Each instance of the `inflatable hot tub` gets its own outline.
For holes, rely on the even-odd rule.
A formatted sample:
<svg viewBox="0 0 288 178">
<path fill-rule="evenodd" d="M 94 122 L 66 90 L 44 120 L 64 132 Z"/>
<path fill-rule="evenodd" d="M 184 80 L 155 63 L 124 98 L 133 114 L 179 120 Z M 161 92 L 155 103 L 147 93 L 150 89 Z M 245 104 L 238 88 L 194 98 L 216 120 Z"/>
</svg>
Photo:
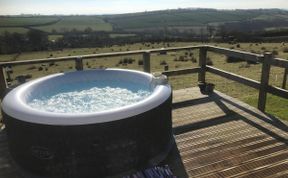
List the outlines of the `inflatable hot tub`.
<svg viewBox="0 0 288 178">
<path fill-rule="evenodd" d="M 173 142 L 172 130 L 171 113 L 172 91 L 163 76 L 157 77 L 147 73 L 137 71 L 116 69 L 100 69 L 56 74 L 45 77 L 28 82 L 14 89 L 5 96 L 2 103 L 2 111 L 7 130 L 10 152 L 15 163 L 26 173 L 37 176 L 50 177 L 104 177 L 117 174 L 135 169 L 140 169 L 146 166 L 159 163 L 167 154 Z M 111 83 L 115 84 L 128 83 L 135 91 L 135 87 L 142 86 L 151 92 L 144 97 L 134 103 L 103 110 L 91 111 L 69 111 L 75 106 L 65 105 L 66 101 L 57 105 L 56 109 L 63 105 L 67 110 L 60 112 L 63 110 L 57 111 L 45 110 L 45 105 L 50 105 L 52 103 L 44 104 L 44 109 L 38 108 L 28 103 L 37 97 L 59 91 L 66 87 L 71 92 L 79 93 L 82 89 L 83 85 L 89 85 L 88 88 L 93 84 L 102 83 L 100 88 Z M 110 100 L 116 103 L 120 98 L 115 98 L 104 97 L 104 100 Z M 77 90 L 70 87 L 77 83 Z M 99 101 L 93 101 L 96 105 Z"/>
</svg>

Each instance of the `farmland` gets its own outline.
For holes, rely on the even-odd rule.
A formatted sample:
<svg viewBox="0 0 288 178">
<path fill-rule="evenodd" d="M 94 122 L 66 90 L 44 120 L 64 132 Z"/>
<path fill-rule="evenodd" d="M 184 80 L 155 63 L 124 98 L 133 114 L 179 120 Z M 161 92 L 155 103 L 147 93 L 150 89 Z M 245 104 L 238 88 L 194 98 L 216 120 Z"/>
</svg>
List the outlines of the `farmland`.
<svg viewBox="0 0 288 178">
<path fill-rule="evenodd" d="M 54 33 L 64 33 L 68 31 L 74 30 L 79 31 L 85 31 L 85 29 L 89 28 L 93 31 L 112 31 L 112 27 L 110 23 L 108 23 L 104 22 L 102 18 L 94 16 L 66 16 L 61 18 L 63 19 L 57 23 L 51 25 L 36 27 L 33 29 L 37 29 L 45 32 Z"/>
<path fill-rule="evenodd" d="M 288 27 L 288 11 L 276 9 L 242 10 L 226 10 L 204 9 L 176 9 L 174 10 L 167 10 L 147 12 L 132 13 L 128 14 L 106 15 L 84 15 L 62 16 L 5 16 L 0 16 L 0 32 L 9 31 L 13 26 L 12 32 L 25 33 L 27 29 L 37 29 L 49 33 L 63 33 L 74 30 L 74 31 L 83 32 L 88 28 L 94 31 L 104 31 L 114 33 L 118 31 L 124 31 L 129 32 L 151 30 L 164 30 L 162 29 L 186 31 L 187 30 L 193 30 L 197 33 L 199 33 L 201 28 L 205 30 L 208 25 L 217 28 L 225 23 L 227 28 L 235 28 L 244 23 L 249 25 L 249 30 L 263 30 L 278 27 Z M 246 27 L 239 30 L 245 30 Z"/>
<path fill-rule="evenodd" d="M 15 17 L 10 17 L 1 16 L 0 19 L 0 27 L 16 27 L 39 26 L 44 25 L 51 24 L 55 23 L 60 20 L 60 18 L 55 16 L 46 16 L 24 17 L 19 16 Z"/>
<path fill-rule="evenodd" d="M 20 33 L 21 34 L 29 32 L 28 31 L 28 29 L 20 27 L 0 27 L 0 34 L 4 34 L 5 32 L 16 33 Z"/>
<path fill-rule="evenodd" d="M 249 27 L 255 30 L 263 30 L 272 26 L 288 26 L 288 12 L 280 10 L 275 9 L 265 10 L 226 10 L 204 9 L 179 9 L 175 10 L 168 10 L 148 12 L 117 15 L 104 16 L 107 22 L 111 23 L 115 29 L 120 29 L 126 31 L 138 31 L 151 30 L 176 29 L 181 31 L 186 30 L 194 30 L 194 32 L 199 33 L 200 32 L 199 28 L 205 31 L 207 26 L 212 26 L 216 28 L 216 29 L 220 26 L 225 24 L 226 30 L 228 30 L 234 26 L 240 24 L 245 23 L 249 24 Z M 238 30 L 245 30 L 246 26 Z M 260 21 L 261 25 L 255 25 L 259 23 Z"/>
<path fill-rule="evenodd" d="M 74 30 L 77 31 L 83 31 L 89 27 L 92 31 L 112 31 L 112 27 L 110 23 L 105 23 L 101 17 L 93 16 L 67 16 L 59 17 L 55 16 L 51 17 L 47 16 L 36 16 L 34 17 L 0 17 L 0 34 L 6 31 L 13 32 L 22 33 L 26 33 L 30 29 L 36 29 L 44 32 L 51 33 L 63 33 Z"/>
<path fill-rule="evenodd" d="M 26 33 L 29 29 L 27 28 L 36 27 L 34 26 L 50 25 L 56 23 L 60 20 L 60 18 L 55 16 L 51 17 L 50 16 L 32 17 L 23 17 L 21 16 L 13 17 L 8 16 L 10 17 L 1 16 L 0 19 L 0 34 L 4 33 L 6 31 L 12 33 Z"/>
<path fill-rule="evenodd" d="M 160 42 L 158 43 L 140 43 L 128 45 L 116 45 L 111 47 L 97 48 L 84 48 L 66 49 L 55 51 L 32 52 L 15 55 L 0 55 L 0 61 L 22 60 L 54 57 L 67 56 L 71 56 L 97 53 L 123 51 L 156 48 L 193 45 L 198 45 L 198 43 L 186 43 L 182 42 L 168 43 Z M 160 71 L 164 71 L 164 65 L 168 65 L 170 70 L 192 67 L 196 67 L 198 64 L 198 51 L 184 51 L 180 52 L 171 52 L 166 55 L 154 54 L 151 57 L 151 62 L 152 72 Z M 216 89 L 229 95 L 237 98 L 254 106 L 257 105 L 258 92 L 255 90 L 237 83 L 209 74 L 207 74 L 208 81 L 216 84 Z M 228 63 L 227 64 L 226 57 L 212 53 L 208 53 L 208 56 L 212 63 L 211 64 L 216 67 L 225 70 L 256 80 L 260 81 L 261 65 L 257 64 L 247 64 L 246 62 Z M 14 79 L 19 75 L 29 75 L 33 78 L 37 78 L 48 74 L 66 71 L 74 71 L 74 61 L 69 62 L 61 62 L 28 66 L 21 66 L 13 67 L 13 71 L 12 78 Z M 124 68 L 142 70 L 143 66 L 141 64 L 142 56 L 133 55 L 133 56 L 108 58 L 104 58 L 84 60 L 84 69 L 90 69 L 104 67 Z M 271 51 L 278 57 L 288 59 L 287 44 L 281 43 L 241 43 L 237 44 L 215 43 L 210 43 L 210 45 L 215 45 L 240 50 L 258 53 L 262 53 L 266 51 Z M 272 95 L 268 95 L 267 108 L 267 112 L 275 115 L 282 119 L 288 120 L 288 103 L 287 99 L 283 99 Z M 197 86 L 197 75 L 192 74 L 173 77 L 170 77 L 169 80 L 175 90 L 176 89 Z M 283 77 L 283 69 L 275 67 L 271 68 L 270 83 L 275 86 L 281 86 Z M 11 82 L 15 84 L 15 80 Z"/>
<path fill-rule="evenodd" d="M 236 21 L 243 21 L 249 19 L 259 18 L 263 13 L 260 11 L 252 11 L 244 12 L 240 10 L 232 11 L 223 11 L 204 9 L 194 10 L 185 9 L 181 10 L 172 10 L 151 12 L 141 13 L 128 14 L 112 16 L 107 16 L 108 21 L 116 26 L 121 29 L 136 29 L 157 27 L 161 27 L 166 26 L 166 27 L 189 26 L 204 26 L 210 23 L 220 23 Z"/>
</svg>

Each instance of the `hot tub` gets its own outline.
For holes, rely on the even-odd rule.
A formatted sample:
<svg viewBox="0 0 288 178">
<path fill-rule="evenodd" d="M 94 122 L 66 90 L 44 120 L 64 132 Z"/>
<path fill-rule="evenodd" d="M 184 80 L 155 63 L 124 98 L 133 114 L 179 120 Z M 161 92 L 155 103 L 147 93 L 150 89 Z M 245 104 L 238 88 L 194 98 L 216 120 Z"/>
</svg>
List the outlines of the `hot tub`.
<svg viewBox="0 0 288 178">
<path fill-rule="evenodd" d="M 171 116 L 171 110 L 172 94 L 170 86 L 161 77 L 156 77 L 150 74 L 138 71 L 115 69 L 100 69 L 56 74 L 45 77 L 28 82 L 14 89 L 6 95 L 2 103 L 2 111 L 7 130 L 10 152 L 14 161 L 25 173 L 37 176 L 50 177 L 103 177 L 117 174 L 136 169 L 140 169 L 146 166 L 156 164 L 163 160 L 170 149 L 173 142 Z M 108 81 L 127 82 L 135 86 L 144 85 L 151 90 L 151 94 L 133 104 L 95 112 L 53 112 L 36 108 L 28 104 L 35 96 L 41 95 L 51 91 L 58 87 L 69 86 L 80 82 L 81 84 Z"/>
</svg>

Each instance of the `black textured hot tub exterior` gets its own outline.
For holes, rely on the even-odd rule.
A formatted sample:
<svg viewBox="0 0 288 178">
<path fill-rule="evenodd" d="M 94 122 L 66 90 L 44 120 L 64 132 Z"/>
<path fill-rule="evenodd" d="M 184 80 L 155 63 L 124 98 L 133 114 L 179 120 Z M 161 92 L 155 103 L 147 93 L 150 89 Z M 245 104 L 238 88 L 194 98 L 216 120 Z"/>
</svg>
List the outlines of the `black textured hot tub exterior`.
<svg viewBox="0 0 288 178">
<path fill-rule="evenodd" d="M 172 94 L 168 99 L 156 108 L 135 116 L 115 121 L 86 125 L 64 126 L 38 124 L 26 122 L 11 117 L 5 113 L 3 114 L 9 140 L 10 152 L 16 163 L 24 170 L 34 175 L 48 177 L 72 177 L 70 178 L 102 177 L 113 175 L 133 169 L 140 169 L 150 164 L 167 154 L 173 142 L 171 114 L 172 110 Z"/>
</svg>

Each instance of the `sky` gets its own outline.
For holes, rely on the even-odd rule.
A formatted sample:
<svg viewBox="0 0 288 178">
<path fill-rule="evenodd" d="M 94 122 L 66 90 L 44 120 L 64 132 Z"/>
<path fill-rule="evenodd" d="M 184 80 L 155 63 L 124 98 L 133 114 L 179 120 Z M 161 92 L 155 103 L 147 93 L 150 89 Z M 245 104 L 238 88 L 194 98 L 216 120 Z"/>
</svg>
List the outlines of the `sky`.
<svg viewBox="0 0 288 178">
<path fill-rule="evenodd" d="M 30 14 L 42 14 L 44 15 L 57 14 L 114 14 L 136 12 L 159 10 L 169 9 L 186 8 L 205 8 L 228 9 L 247 9 L 270 8 L 275 8 L 288 9 L 288 0 L 0 0 L 0 15 L 7 15 Z"/>
</svg>

